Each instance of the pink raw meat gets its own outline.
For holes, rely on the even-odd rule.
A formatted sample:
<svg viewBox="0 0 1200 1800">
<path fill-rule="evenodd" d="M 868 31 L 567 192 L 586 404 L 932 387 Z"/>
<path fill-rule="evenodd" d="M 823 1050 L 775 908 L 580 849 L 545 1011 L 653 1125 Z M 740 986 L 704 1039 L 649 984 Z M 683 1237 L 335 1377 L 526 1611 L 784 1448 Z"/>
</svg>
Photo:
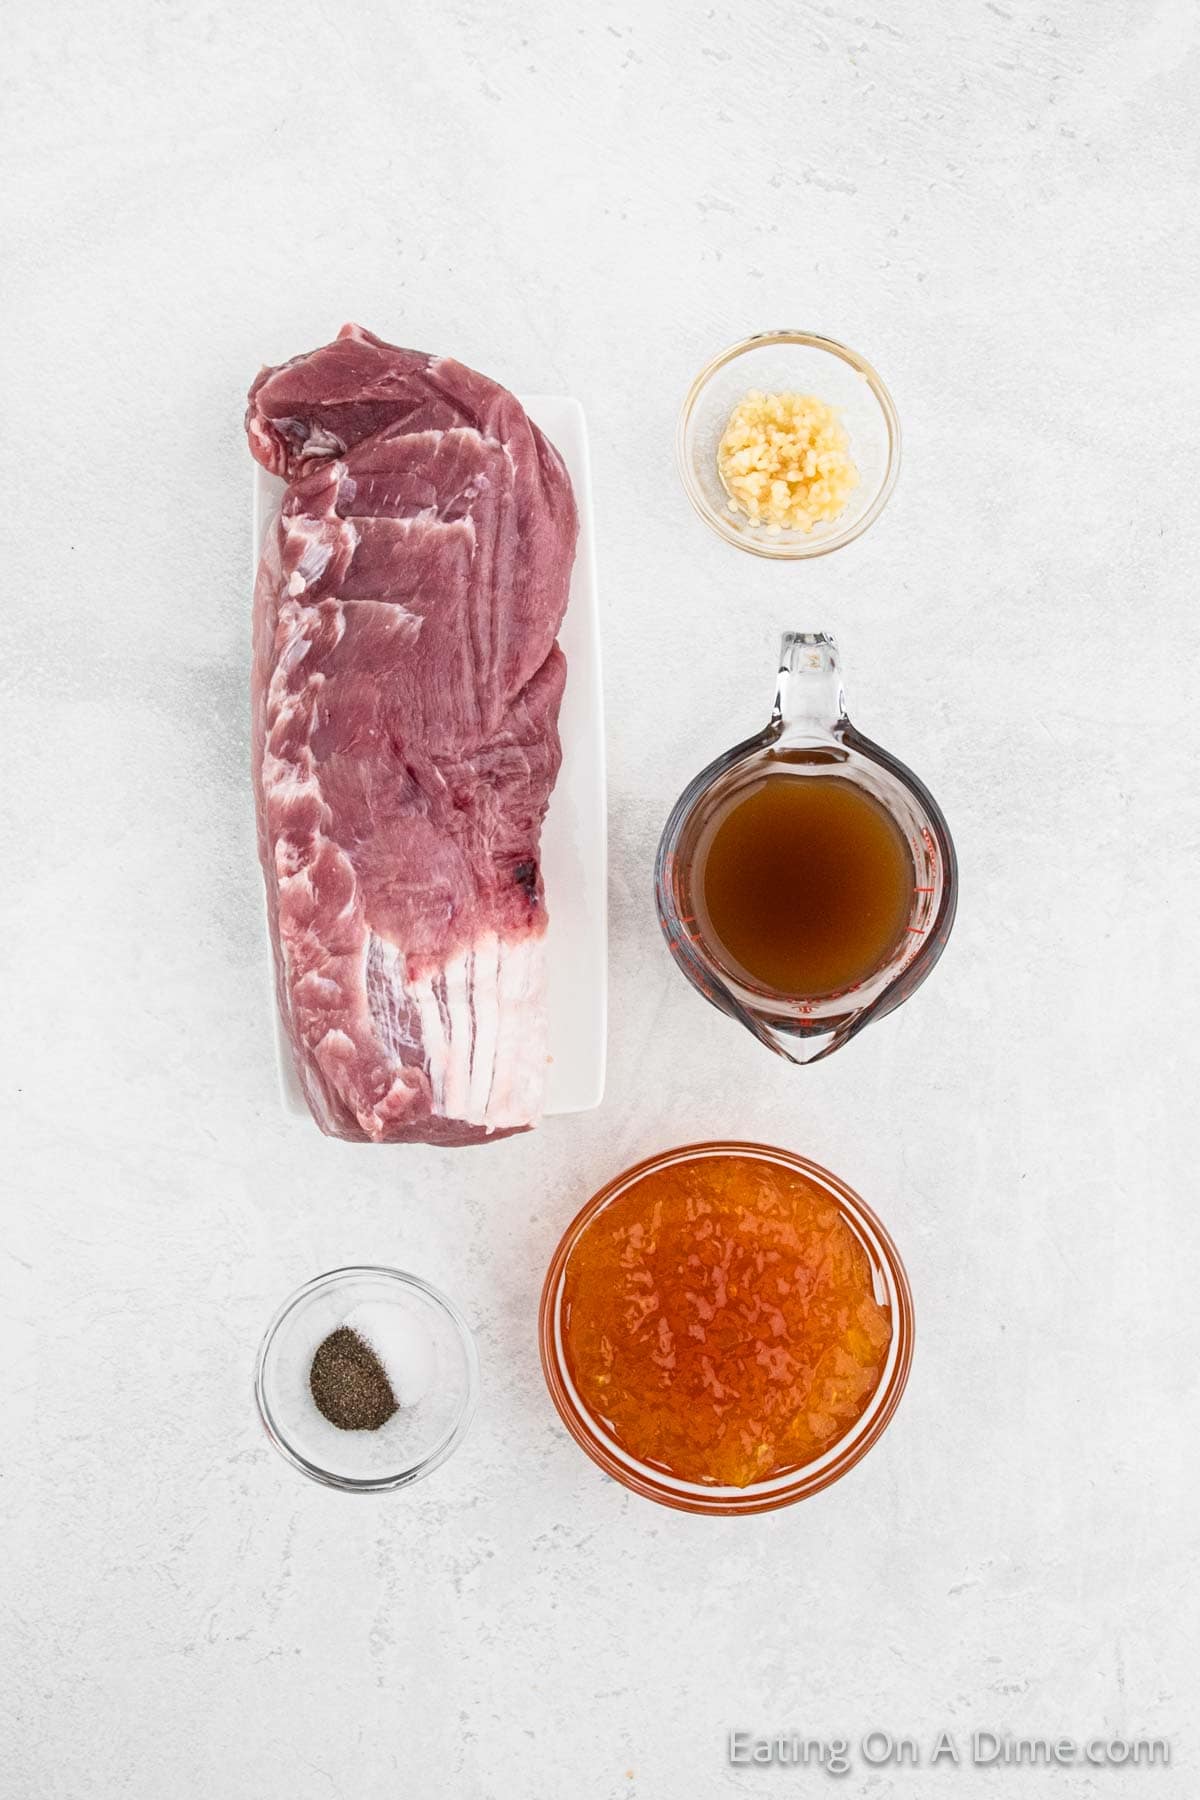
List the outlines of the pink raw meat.
<svg viewBox="0 0 1200 1800">
<path fill-rule="evenodd" d="M 322 1131 L 348 1140 L 469 1144 L 528 1127 L 541 1113 L 547 1057 L 540 830 L 560 761 L 557 719 L 566 666 L 555 640 L 566 603 L 579 521 L 563 460 L 508 391 L 459 363 L 394 347 L 349 324 L 331 344 L 260 375 L 251 389 L 246 427 L 254 457 L 290 484 L 263 551 L 254 597 L 253 774 L 280 1006 L 307 1101 Z"/>
</svg>

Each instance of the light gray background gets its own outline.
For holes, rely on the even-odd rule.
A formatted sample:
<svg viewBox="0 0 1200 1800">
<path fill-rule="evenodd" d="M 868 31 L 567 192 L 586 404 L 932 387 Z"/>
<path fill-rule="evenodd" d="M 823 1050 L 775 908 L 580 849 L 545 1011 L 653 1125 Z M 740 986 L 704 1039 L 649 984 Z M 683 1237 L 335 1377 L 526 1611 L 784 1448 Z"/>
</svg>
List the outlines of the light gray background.
<svg viewBox="0 0 1200 1800">
<path fill-rule="evenodd" d="M 1197 12 L 1184 3 L 678 5 L 205 3 L 6 6 L 9 320 L 4 339 L 5 1102 L 12 1124 L 4 1239 L 4 1788 L 15 1796 L 222 1800 L 650 1800 L 822 1790 L 826 1780 L 725 1768 L 725 1729 L 1167 1733 L 1177 1765 L 1143 1776 L 852 1773 L 841 1792 L 1196 1796 L 1196 1100 Z M 593 429 L 611 772 L 611 1075 L 604 1109 L 474 1153 L 351 1148 L 284 1121 L 275 1101 L 247 777 L 248 481 L 241 398 L 258 365 L 314 346 L 350 316 L 401 342 L 452 352 L 522 390 L 578 394 Z M 606 1482 L 561 1431 L 542 1388 L 533 1330 L 541 1273 L 563 1225 L 603 1178 L 656 1147 L 726 1132 L 780 1141 L 837 1169 L 881 1211 L 907 1257 L 918 1308 L 918 1355 L 902 1411 L 868 1461 L 819 1500 L 749 1522 L 675 1517 Z M 943 964 L 913 1003 L 822 1067 L 793 1071 L 702 1005 L 668 961 L 650 905 L 651 858 L 667 805 L 700 763 L 764 719 L 783 625 L 837 632 L 855 719 L 924 775 L 953 822 L 964 870 L 959 924 Z M 781 323 L 826 329 L 877 360 L 903 415 L 906 465 L 893 504 L 861 544 L 808 568 L 765 567 L 717 543 L 686 509 L 671 463 L 675 410 L 699 364 L 734 337 Z M 455 1461 L 411 1495 L 356 1502 L 305 1484 L 265 1444 L 250 1403 L 252 1357 L 271 1310 L 296 1283 L 351 1258 L 405 1264 L 450 1289 L 477 1324 L 486 1385 L 476 1430 Z"/>
</svg>

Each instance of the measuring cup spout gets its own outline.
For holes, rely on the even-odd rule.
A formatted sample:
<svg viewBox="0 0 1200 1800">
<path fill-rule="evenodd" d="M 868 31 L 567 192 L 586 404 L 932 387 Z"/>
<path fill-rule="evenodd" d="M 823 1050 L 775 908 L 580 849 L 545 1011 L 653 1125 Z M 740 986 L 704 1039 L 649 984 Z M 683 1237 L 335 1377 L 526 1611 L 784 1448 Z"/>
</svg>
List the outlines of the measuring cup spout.
<svg viewBox="0 0 1200 1800">
<path fill-rule="evenodd" d="M 802 1018 L 784 1023 L 745 1012 L 741 1020 L 766 1047 L 795 1065 L 807 1065 L 822 1059 L 841 1047 L 864 1025 L 875 1009 L 866 1005 L 852 1014 L 843 1016 L 835 1023 L 813 1019 L 806 1021 Z"/>
</svg>

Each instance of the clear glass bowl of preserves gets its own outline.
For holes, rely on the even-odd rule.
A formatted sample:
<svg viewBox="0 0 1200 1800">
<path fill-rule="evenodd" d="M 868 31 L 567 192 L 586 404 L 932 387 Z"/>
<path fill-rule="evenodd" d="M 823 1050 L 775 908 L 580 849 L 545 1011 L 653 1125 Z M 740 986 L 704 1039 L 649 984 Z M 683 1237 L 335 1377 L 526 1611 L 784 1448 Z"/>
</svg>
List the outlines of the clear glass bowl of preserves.
<svg viewBox="0 0 1200 1800">
<path fill-rule="evenodd" d="M 685 491 L 695 511 L 725 542 L 764 558 L 787 561 L 824 555 L 855 540 L 878 518 L 894 488 L 900 468 L 901 436 L 896 406 L 880 375 L 863 356 L 835 340 L 802 330 L 778 330 L 754 335 L 726 349 L 703 368 L 689 389 L 680 415 L 676 437 L 677 462 Z M 838 517 L 815 523 L 809 531 L 783 528 L 777 534 L 733 507 L 718 467 L 718 448 L 733 409 L 751 392 L 808 394 L 837 409 L 849 437 L 849 451 L 858 471 L 858 483 Z"/>
<path fill-rule="evenodd" d="M 599 1467 L 631 1491 L 681 1511 L 732 1515 L 770 1511 L 818 1493 L 847 1473 L 877 1441 L 896 1411 L 908 1377 L 913 1347 L 913 1304 L 907 1276 L 893 1241 L 872 1210 L 839 1178 L 802 1156 L 766 1145 L 728 1141 L 684 1146 L 647 1159 L 609 1182 L 586 1204 L 561 1239 L 544 1280 L 539 1323 L 541 1359 L 551 1398 L 569 1433 Z M 779 1176 L 809 1193 L 827 1232 L 835 1221 L 842 1259 L 850 1242 L 872 1315 L 888 1324 L 886 1348 L 874 1351 L 873 1388 L 863 1383 L 861 1411 L 822 1437 L 819 1449 L 792 1460 L 774 1455 L 762 1478 L 727 1480 L 698 1472 L 697 1458 L 710 1458 L 714 1471 L 722 1462 L 703 1418 L 710 1394 L 728 1396 L 729 1338 L 744 1370 L 798 1346 L 787 1319 L 783 1332 L 753 1323 L 774 1299 L 743 1288 L 736 1309 L 721 1303 L 716 1319 L 695 1282 L 672 1297 L 663 1292 L 663 1268 L 682 1268 L 697 1254 L 717 1270 L 737 1269 L 685 1189 L 683 1213 L 663 1201 L 661 1182 L 697 1174 L 714 1183 L 736 1164 L 740 1179 Z M 630 1346 L 643 1321 L 609 1331 L 606 1321 L 577 1317 L 581 1304 L 591 1306 L 579 1272 L 605 1234 L 621 1243 L 622 1268 L 629 1278 L 614 1302 L 627 1319 L 644 1306 L 651 1324 L 648 1429 L 658 1434 L 654 1451 L 644 1434 L 639 1450 L 620 1405 L 632 1386 L 628 1359 L 644 1354 Z M 692 1318 L 705 1320 L 714 1354 L 698 1397 L 681 1367 L 685 1354 L 702 1366 L 705 1358 L 681 1343 Z M 657 1273 L 648 1273 L 640 1258 L 636 1213 L 639 1193 L 659 1209 L 653 1214 Z M 677 1244 L 671 1218 L 700 1219 L 696 1244 Z M 590 1335 L 603 1346 L 603 1357 L 585 1365 L 578 1346 Z M 815 1373 L 799 1406 L 799 1423 L 813 1424 L 802 1408 L 816 1404 Z M 788 1422 L 776 1412 L 776 1445 L 788 1443 Z M 854 1370 L 830 1363 L 837 1380 L 854 1381 Z M 772 1283 L 786 1272 L 794 1283 L 796 1271 L 770 1267 Z"/>
</svg>

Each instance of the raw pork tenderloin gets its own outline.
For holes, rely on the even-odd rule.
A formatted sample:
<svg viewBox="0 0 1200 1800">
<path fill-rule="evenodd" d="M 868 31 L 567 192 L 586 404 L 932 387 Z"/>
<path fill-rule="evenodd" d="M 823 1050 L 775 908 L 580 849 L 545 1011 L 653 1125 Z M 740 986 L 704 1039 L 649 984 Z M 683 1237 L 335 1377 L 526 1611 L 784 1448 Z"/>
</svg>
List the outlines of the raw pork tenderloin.
<svg viewBox="0 0 1200 1800">
<path fill-rule="evenodd" d="M 539 860 L 540 830 L 560 761 L 557 720 L 566 666 L 555 639 L 565 608 L 579 523 L 564 462 L 507 390 L 456 362 L 398 348 L 348 324 L 333 343 L 260 375 L 251 389 L 246 425 L 254 457 L 289 484 L 262 555 L 254 599 L 253 751 L 259 842 L 275 956 L 278 1001 L 313 1118 L 327 1134 L 360 1141 L 471 1144 L 531 1126 L 541 1113 L 547 1058 L 544 958 L 546 915 Z"/>
</svg>

